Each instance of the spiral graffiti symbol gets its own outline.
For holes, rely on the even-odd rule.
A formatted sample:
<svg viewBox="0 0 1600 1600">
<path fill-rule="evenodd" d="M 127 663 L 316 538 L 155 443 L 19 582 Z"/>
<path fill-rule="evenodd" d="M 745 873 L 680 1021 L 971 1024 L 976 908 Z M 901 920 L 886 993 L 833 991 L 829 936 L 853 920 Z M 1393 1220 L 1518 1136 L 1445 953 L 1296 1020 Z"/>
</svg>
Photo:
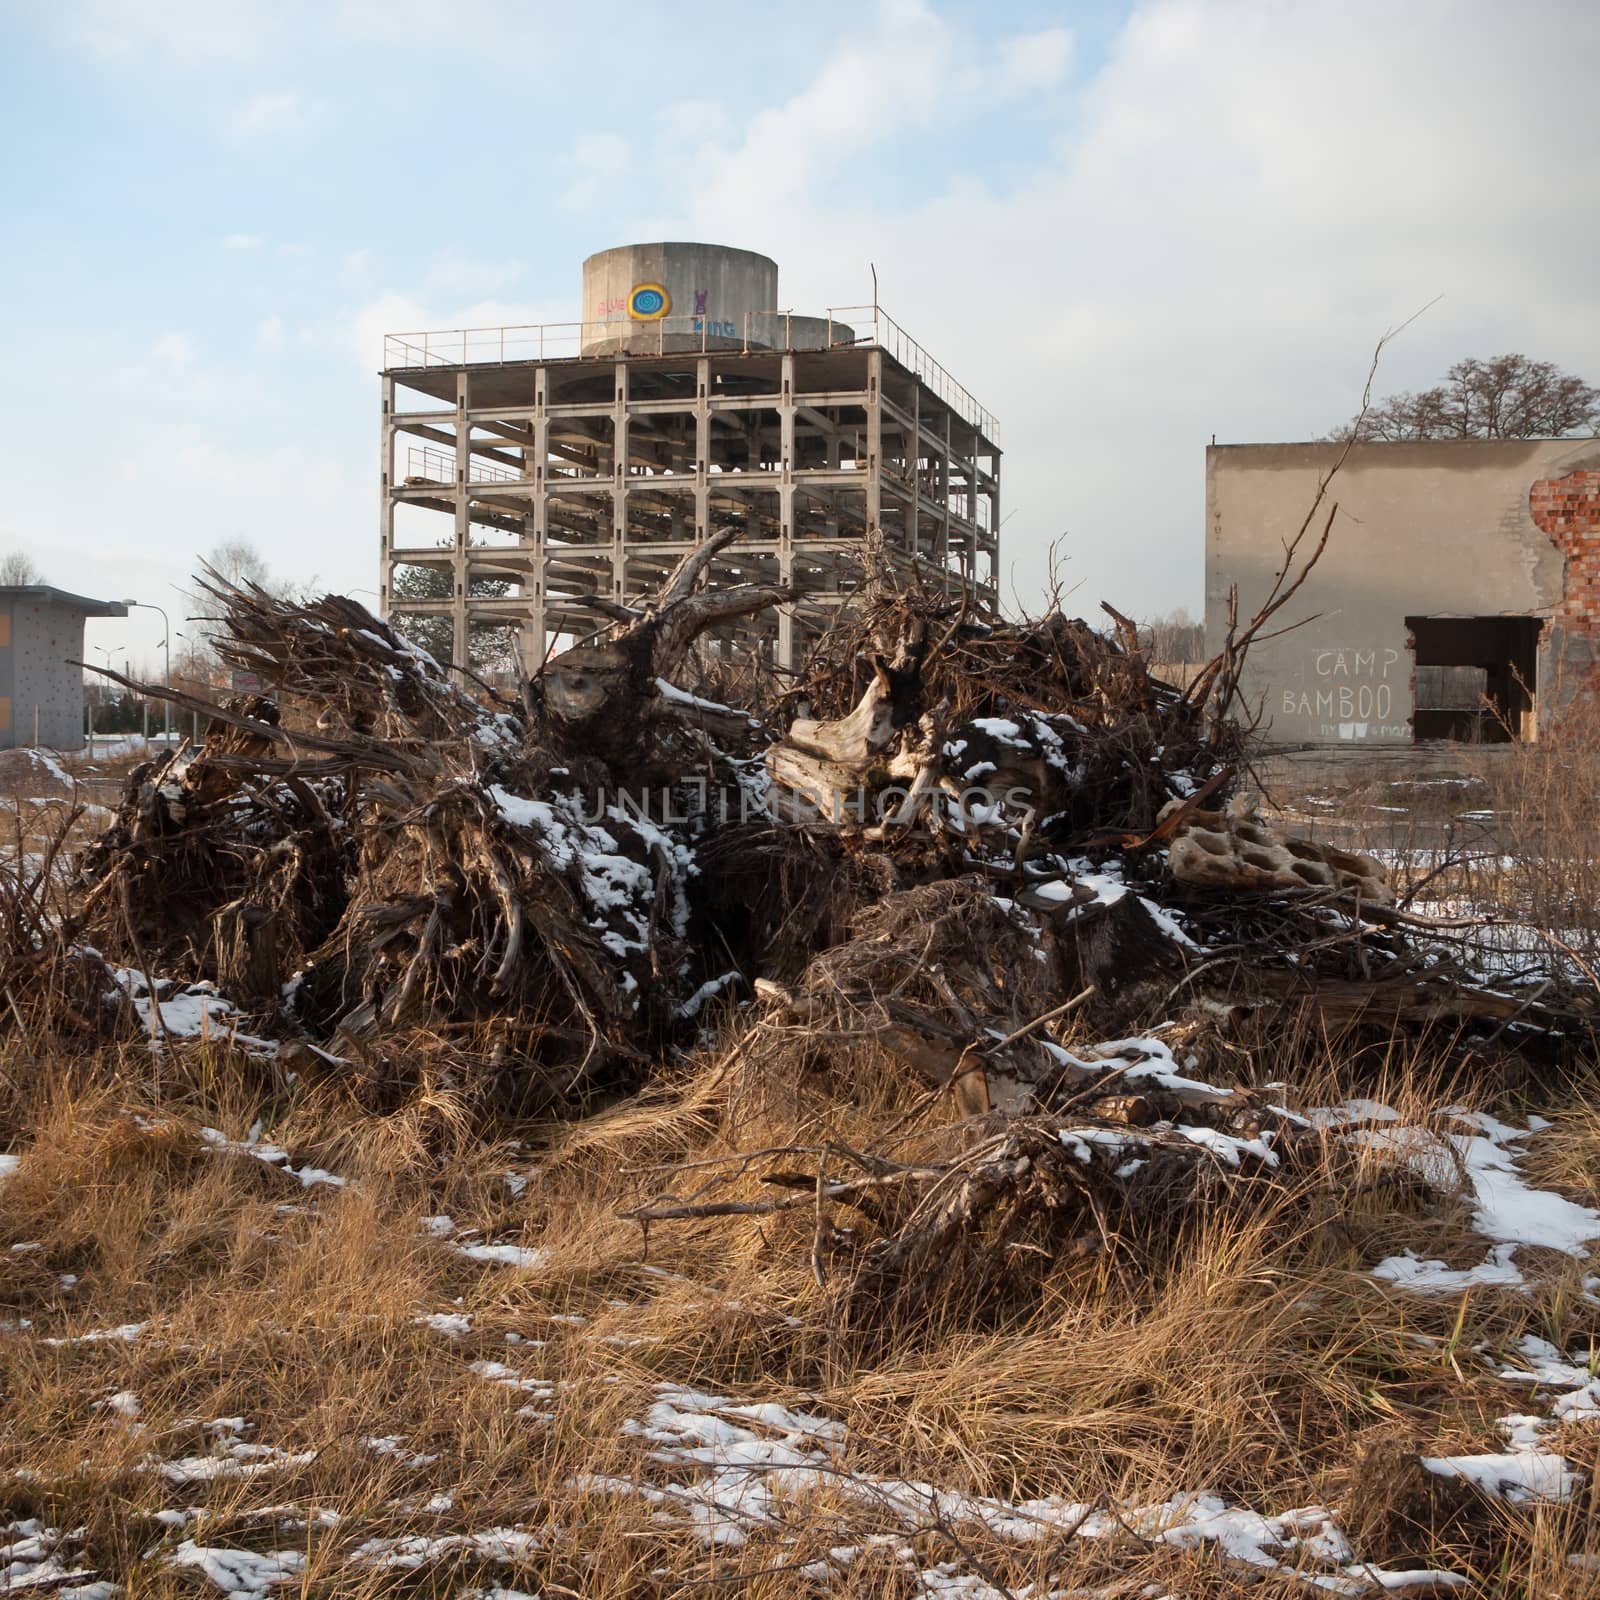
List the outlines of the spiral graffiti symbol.
<svg viewBox="0 0 1600 1600">
<path fill-rule="evenodd" d="M 645 283 L 634 287 L 629 297 L 628 308 L 630 317 L 636 320 L 658 320 L 665 317 L 670 309 L 670 298 L 665 288 L 659 284 Z"/>
</svg>

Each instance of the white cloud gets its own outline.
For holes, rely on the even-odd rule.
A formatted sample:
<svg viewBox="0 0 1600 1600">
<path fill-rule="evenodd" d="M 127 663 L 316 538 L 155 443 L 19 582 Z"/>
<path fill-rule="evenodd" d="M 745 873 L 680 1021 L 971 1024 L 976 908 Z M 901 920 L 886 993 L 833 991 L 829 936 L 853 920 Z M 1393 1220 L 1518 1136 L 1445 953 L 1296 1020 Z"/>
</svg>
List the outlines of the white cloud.
<svg viewBox="0 0 1600 1600">
<path fill-rule="evenodd" d="M 616 184 L 627 168 L 630 150 L 628 142 L 620 135 L 610 132 L 588 132 L 577 137 L 562 164 L 572 179 L 560 197 L 562 205 L 575 209 L 605 202 L 613 196 Z"/>
<path fill-rule="evenodd" d="M 576 165 L 597 173 L 619 173 L 626 166 L 629 150 L 628 142 L 618 134 L 605 132 L 579 135 L 572 148 L 571 159 Z"/>
<path fill-rule="evenodd" d="M 577 355 L 577 334 L 570 304 L 556 306 L 502 301 L 491 298 L 439 305 L 391 290 L 358 309 L 343 326 L 345 341 L 365 371 L 374 371 L 387 361 L 399 366 L 419 362 L 423 334 L 429 339 L 426 347 L 436 358 L 442 355 L 454 359 L 463 348 L 481 359 L 498 350 L 517 357 Z M 397 344 L 386 353 L 386 338 L 406 334 L 418 336 L 408 342 L 411 353 Z M 538 328 L 547 324 L 552 329 L 541 347 L 538 335 L 514 331 Z M 510 330 L 507 346 L 496 343 L 501 329 Z M 463 343 L 463 329 L 471 331 Z M 566 348 L 562 341 L 569 340 L 573 348 Z"/>
<path fill-rule="evenodd" d="M 872 147 L 895 134 L 906 149 L 932 108 L 959 105 L 963 47 L 935 17 L 920 27 L 901 4 L 822 62 L 809 86 L 764 111 L 653 227 L 766 248 L 780 260 L 782 301 L 805 311 L 864 297 L 867 260 L 877 262 L 886 307 L 1003 421 L 1005 561 L 1024 593 L 1040 593 L 1048 543 L 1059 534 L 1088 611 L 1103 597 L 1126 608 L 1199 605 L 1203 567 L 1204 446 L 1210 439 L 1309 438 L 1351 414 L 1377 335 L 1440 293 L 1446 298 L 1387 352 L 1379 392 L 1429 382 L 1460 356 L 1518 349 L 1600 376 L 1600 279 L 1579 269 L 1600 256 L 1600 217 L 1574 200 L 1600 184 L 1600 153 L 1588 130 L 1590 64 L 1600 55 L 1600 8 L 1561 7 L 1563 50 L 1552 59 L 1546 31 L 1504 7 L 1425 0 L 1402 10 L 1368 0 L 1337 8 L 1152 0 L 1138 5 L 1075 105 L 1072 132 L 1049 134 L 1019 171 L 1012 148 L 1004 187 L 970 176 L 903 203 L 873 177 Z M 877 64 L 898 37 L 908 46 L 878 87 Z M 798 126 L 828 131 L 789 159 Z"/>
<path fill-rule="evenodd" d="M 150 348 L 150 358 L 158 364 L 171 368 L 181 368 L 189 366 L 194 360 L 195 352 L 192 342 L 187 335 L 179 331 L 169 331 L 163 333 Z"/>
<path fill-rule="evenodd" d="M 263 320 L 257 327 L 255 341 L 257 349 L 263 353 L 276 353 L 282 349 L 284 342 L 284 324 L 281 316 L 273 315 Z"/>
<path fill-rule="evenodd" d="M 431 62 L 453 55 L 478 55 L 500 60 L 513 53 L 557 63 L 574 59 L 581 50 L 594 51 L 596 35 L 606 24 L 581 9 L 526 4 L 526 0 L 454 0 L 448 11 L 448 26 L 441 26 L 442 13 L 435 0 L 323 0 L 322 8 L 338 33 L 363 45 L 377 44 L 424 50 Z"/>
<path fill-rule="evenodd" d="M 1070 29 L 1055 27 L 1002 40 L 997 51 L 1003 83 L 1006 87 L 1024 90 L 1042 90 L 1055 86 L 1064 75 L 1071 59 L 1073 39 Z"/>
<path fill-rule="evenodd" d="M 299 445 L 280 445 L 258 452 L 228 447 L 197 427 L 188 425 L 160 430 L 164 447 L 140 468 L 140 476 L 148 481 L 191 491 L 199 486 L 239 500 L 260 495 L 262 484 L 294 482 L 296 496 L 310 503 L 324 503 L 349 497 L 356 480 L 349 464 L 311 456 Z"/>
<path fill-rule="evenodd" d="M 155 55 L 187 61 L 223 58 L 246 59 L 259 51 L 270 13 L 258 0 L 123 0 L 88 0 L 65 6 L 63 20 L 75 38 L 101 56 L 116 57 L 147 51 Z"/>
<path fill-rule="evenodd" d="M 444 324 L 432 318 L 420 302 L 403 294 L 392 292 L 382 295 L 359 309 L 350 320 L 348 328 L 349 341 L 362 368 L 376 370 L 390 359 L 386 353 L 385 342 L 390 336 L 422 331 Z"/>
<path fill-rule="evenodd" d="M 705 99 L 688 99 L 669 103 L 659 115 L 662 140 L 674 144 L 683 142 L 702 143 L 727 138 L 733 124 L 722 102 Z"/>
<path fill-rule="evenodd" d="M 222 242 L 224 250 L 244 252 L 254 250 L 260 247 L 263 242 L 262 236 L 253 233 L 235 232 L 225 236 Z"/>
<path fill-rule="evenodd" d="M 258 92 L 250 96 L 231 112 L 227 122 L 228 130 L 237 137 L 249 139 L 278 138 L 303 134 L 309 130 L 317 118 L 317 113 L 295 89 Z"/>
<path fill-rule="evenodd" d="M 506 287 L 523 275 L 524 269 L 521 263 L 512 261 L 497 262 L 468 258 L 454 252 L 448 252 L 436 258 L 428 268 L 427 283 L 429 290 L 449 294 L 484 296 Z"/>
<path fill-rule="evenodd" d="M 874 24 L 863 27 L 856 41 L 828 52 L 814 80 L 785 102 L 762 110 L 751 120 L 742 143 L 730 149 L 708 138 L 689 165 L 696 189 L 715 195 L 721 208 L 742 214 L 745 237 L 781 237 L 791 231 L 787 220 L 791 202 L 809 193 L 815 200 L 820 183 L 848 158 L 886 141 L 903 129 L 930 125 L 946 114 L 947 96 L 956 91 L 965 73 L 956 57 L 952 29 L 920 0 L 880 0 Z"/>
</svg>

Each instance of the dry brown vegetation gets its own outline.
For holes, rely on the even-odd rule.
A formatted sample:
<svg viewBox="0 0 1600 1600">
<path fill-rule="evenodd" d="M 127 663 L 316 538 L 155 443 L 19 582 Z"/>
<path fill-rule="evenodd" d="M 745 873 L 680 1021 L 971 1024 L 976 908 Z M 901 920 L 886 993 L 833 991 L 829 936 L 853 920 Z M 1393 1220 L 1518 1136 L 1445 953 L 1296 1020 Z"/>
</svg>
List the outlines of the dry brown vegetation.
<svg viewBox="0 0 1600 1600">
<path fill-rule="evenodd" d="M 303 1553 L 291 1591 L 389 1594 L 402 1575 L 359 1554 L 373 1540 L 440 1539 L 403 1581 L 410 1593 L 457 1595 L 478 1582 L 587 1595 L 687 1593 L 748 1574 L 749 1593 L 922 1593 L 941 1562 L 1007 1591 L 1231 1593 L 1245 1579 L 1223 1550 L 1154 1543 L 1136 1524 L 1099 1539 L 999 1537 L 997 1515 L 880 1503 L 885 1480 L 1014 1503 L 1054 1495 L 1104 1508 L 1150 1505 L 1198 1488 L 1271 1516 L 1304 1504 L 1330 1505 L 1365 1562 L 1447 1566 L 1493 1594 L 1590 1595 L 1596 1581 L 1569 1557 L 1597 1554 L 1590 1483 L 1567 1505 L 1512 1508 L 1423 1473 L 1418 1457 L 1496 1448 L 1496 1417 L 1534 1404 L 1493 1372 L 1529 1332 L 1565 1349 L 1593 1338 L 1594 1304 L 1570 1258 L 1540 1261 L 1529 1290 L 1412 1298 L 1365 1275 L 1376 1258 L 1407 1246 L 1466 1265 L 1482 1257 L 1460 1197 L 1418 1191 L 1376 1157 L 1355 1162 L 1337 1140 L 1271 1194 L 1117 1220 L 1117 1248 L 1027 1252 L 975 1303 L 956 1292 L 892 1329 L 853 1327 L 837 1294 L 809 1271 L 810 1213 L 722 1217 L 648 1234 L 620 1219 L 663 1162 L 715 1161 L 741 1149 L 840 1142 L 926 1151 L 948 1133 L 948 1109 L 920 1106 L 893 1057 L 854 1044 L 823 1071 L 773 1080 L 710 1049 L 673 1084 L 575 1127 L 519 1126 L 487 1138 L 446 1090 L 379 1116 L 343 1094 L 206 1045 L 154 1066 L 137 1047 L 74 1061 L 12 1049 L 5 1067 L 5 1140 L 27 1155 L 5 1188 L 0 1467 L 9 1512 L 83 1534 L 72 1560 L 144 1593 L 192 1593 L 197 1574 L 167 1564 L 186 1539 L 202 1547 Z M 845 1436 L 825 1476 L 734 1545 L 706 1546 L 687 1518 L 586 1486 L 596 1479 L 691 1484 L 696 1469 L 656 1459 L 635 1432 L 666 1383 L 836 1420 Z M 1537 1178 L 1595 1200 L 1600 1120 L 1569 1111 L 1542 1143 Z M 174 1484 L 170 1463 L 216 1457 L 215 1418 L 243 1417 L 242 1439 L 285 1453 L 258 1476 Z M 1449 1095 L 1422 1060 L 1396 1060 L 1361 1087 L 1423 1124 Z M 207 1126 L 241 1139 L 259 1121 L 294 1160 L 349 1179 L 308 1189 L 274 1165 L 201 1139 Z M 1266 1074 L 1317 1061 L 1319 1041 L 1278 1037 L 1258 1047 Z M 457 1250 L 462 1238 L 538 1249 L 525 1265 L 474 1261 Z M 1302 1094 L 1333 1104 L 1350 1086 L 1331 1062 L 1298 1075 Z M 495 1555 L 456 1538 L 507 1527 L 532 1536 Z M 886 1536 L 880 1552 L 834 1568 L 827 1552 Z M 1588 1434 L 1561 1446 L 1580 1471 L 1595 1466 Z M 418 1321 L 435 1312 L 465 1319 L 458 1337 Z M 397 1453 L 378 1456 L 362 1440 L 397 1436 Z M 749 1174 L 731 1192 L 753 1200 L 764 1190 Z M 70 1341 L 135 1323 L 132 1337 Z M 107 1402 L 137 1396 L 136 1418 Z"/>
<path fill-rule="evenodd" d="M 194 762 L 132 775 L 111 832 L 60 803 L 18 817 L 24 850 L 6 870 L 0 1212 L 0 1592 L 309 1595 L 1186 1595 L 1425 1592 L 1574 1597 L 1600 1594 L 1599 1423 L 1550 1419 L 1579 1377 L 1508 1378 L 1596 1348 L 1600 1288 L 1582 1248 L 1516 1247 L 1493 1279 L 1481 1165 L 1575 1207 L 1600 1207 L 1588 951 L 1586 761 L 1556 748 L 1515 753 L 1495 890 L 1542 966 L 1516 988 L 1478 971 L 1483 920 L 1452 915 L 1492 888 L 1477 859 L 1398 867 L 1399 909 L 1310 895 L 1184 890 L 1167 875 L 1161 785 L 1182 766 L 1204 781 L 1212 705 L 1151 685 L 1136 654 L 1057 619 L 1006 635 L 937 616 L 915 663 L 855 637 L 753 741 L 841 753 L 835 734 L 793 735 L 800 710 L 825 729 L 915 664 L 934 735 L 907 718 L 872 760 L 934 751 L 1019 710 L 1080 737 L 1059 830 L 897 838 L 763 823 L 700 849 L 701 896 L 684 931 L 623 962 L 649 1006 L 605 1013 L 592 951 L 562 931 L 578 893 L 536 831 L 483 808 L 491 786 L 545 795 L 571 736 L 531 699 L 500 767 L 423 722 L 466 704 L 425 674 L 399 725 L 368 718 L 360 691 L 401 658 L 379 623 L 346 621 L 373 679 L 337 659 L 338 719 L 306 713 L 313 656 L 348 648 L 313 608 L 290 607 L 316 649 L 286 657 L 283 717 L 241 704 Z M 190 930 L 272 893 L 278 977 L 324 965 L 361 984 L 308 1014 L 245 1000 L 263 969 Z M 1537 1417 L 1566 1491 L 1516 1503 L 1422 1462 L 1503 1453 L 1509 1415 Z M 294 779 L 366 820 L 323 924 Z M 185 1038 L 105 973 L 148 966 L 154 975 L 222 984 L 238 1005 Z M 1330 999 L 1425 956 L 1422 976 L 1373 1012 Z M 1398 1258 L 1465 1275 L 1442 1292 L 1373 1273 Z M 489 994 L 521 904 L 528 974 Z M 676 1017 L 717 956 L 746 973 Z M 699 748 L 677 723 L 650 737 L 653 761 Z M 166 914 L 155 864 L 182 873 L 184 904 Z M 561 1079 L 560 1064 L 601 1051 L 605 1071 Z M 1181 917 L 1203 950 L 1164 935 L 1155 914 Z M 360 944 L 400 907 L 402 936 Z M 1120 899 L 1074 889 L 1121 873 Z M 83 877 L 54 867 L 89 845 Z M 1546 865 L 1558 829 L 1572 867 Z"/>
</svg>

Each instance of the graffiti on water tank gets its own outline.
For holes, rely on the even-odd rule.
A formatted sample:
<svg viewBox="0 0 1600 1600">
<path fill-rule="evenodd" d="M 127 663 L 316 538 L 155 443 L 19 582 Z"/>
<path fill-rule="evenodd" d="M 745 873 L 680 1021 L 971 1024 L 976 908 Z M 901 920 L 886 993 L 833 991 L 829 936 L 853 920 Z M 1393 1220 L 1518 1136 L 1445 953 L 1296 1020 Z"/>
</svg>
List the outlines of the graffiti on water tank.
<svg viewBox="0 0 1600 1600">
<path fill-rule="evenodd" d="M 656 283 L 644 283 L 634 286 L 628 298 L 627 308 L 630 319 L 647 321 L 661 320 L 669 314 L 671 307 L 670 296 L 663 285 Z"/>
<path fill-rule="evenodd" d="M 708 291 L 704 289 L 695 290 L 693 333 L 721 338 L 733 338 L 737 336 L 735 325 L 731 319 L 713 320 L 708 318 Z"/>
<path fill-rule="evenodd" d="M 628 296 L 603 298 L 596 302 L 594 310 L 595 321 L 635 320 L 656 321 L 668 317 L 671 307 L 671 296 L 661 284 L 642 284 L 635 286 Z M 694 292 L 693 334 L 730 339 L 739 337 L 738 325 L 733 318 L 709 319 L 708 314 L 709 290 L 697 288 Z"/>
</svg>

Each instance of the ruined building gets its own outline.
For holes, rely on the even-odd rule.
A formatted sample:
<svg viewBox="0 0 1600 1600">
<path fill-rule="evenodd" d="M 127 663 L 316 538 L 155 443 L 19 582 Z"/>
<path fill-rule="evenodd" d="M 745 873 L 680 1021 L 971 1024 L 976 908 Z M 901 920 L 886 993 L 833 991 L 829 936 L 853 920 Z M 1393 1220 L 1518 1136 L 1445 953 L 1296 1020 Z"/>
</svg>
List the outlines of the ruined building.
<svg viewBox="0 0 1600 1600">
<path fill-rule="evenodd" d="M 1368 443 L 1353 447 L 1329 494 L 1340 508 L 1326 552 L 1281 620 L 1312 616 L 1306 625 L 1251 646 L 1245 686 L 1269 736 L 1278 743 L 1387 744 L 1445 739 L 1528 740 L 1597 696 L 1600 680 L 1600 439 L 1559 439 Z M 1221 645 L 1230 585 L 1238 585 L 1240 617 L 1249 618 L 1269 590 L 1284 550 L 1343 448 L 1341 444 L 1212 446 L 1206 454 L 1207 648 Z"/>
<path fill-rule="evenodd" d="M 560 638 L 588 635 L 601 619 L 586 597 L 624 603 L 653 589 L 689 548 L 730 524 L 743 534 L 714 564 L 711 582 L 782 582 L 799 590 L 795 604 L 735 626 L 729 647 L 758 649 L 788 667 L 858 583 L 863 543 L 878 543 L 893 568 L 968 595 L 976 615 L 995 607 L 998 560 L 1000 453 L 996 420 L 875 305 L 802 316 L 778 309 L 777 265 L 762 255 L 710 245 L 666 243 L 607 250 L 584 262 L 581 323 L 388 335 L 382 379 L 382 607 L 389 617 L 449 617 L 451 660 L 464 663 L 474 633 L 505 629 L 531 670 Z M 410 568 L 432 574 L 426 583 L 396 581 Z"/>
</svg>

